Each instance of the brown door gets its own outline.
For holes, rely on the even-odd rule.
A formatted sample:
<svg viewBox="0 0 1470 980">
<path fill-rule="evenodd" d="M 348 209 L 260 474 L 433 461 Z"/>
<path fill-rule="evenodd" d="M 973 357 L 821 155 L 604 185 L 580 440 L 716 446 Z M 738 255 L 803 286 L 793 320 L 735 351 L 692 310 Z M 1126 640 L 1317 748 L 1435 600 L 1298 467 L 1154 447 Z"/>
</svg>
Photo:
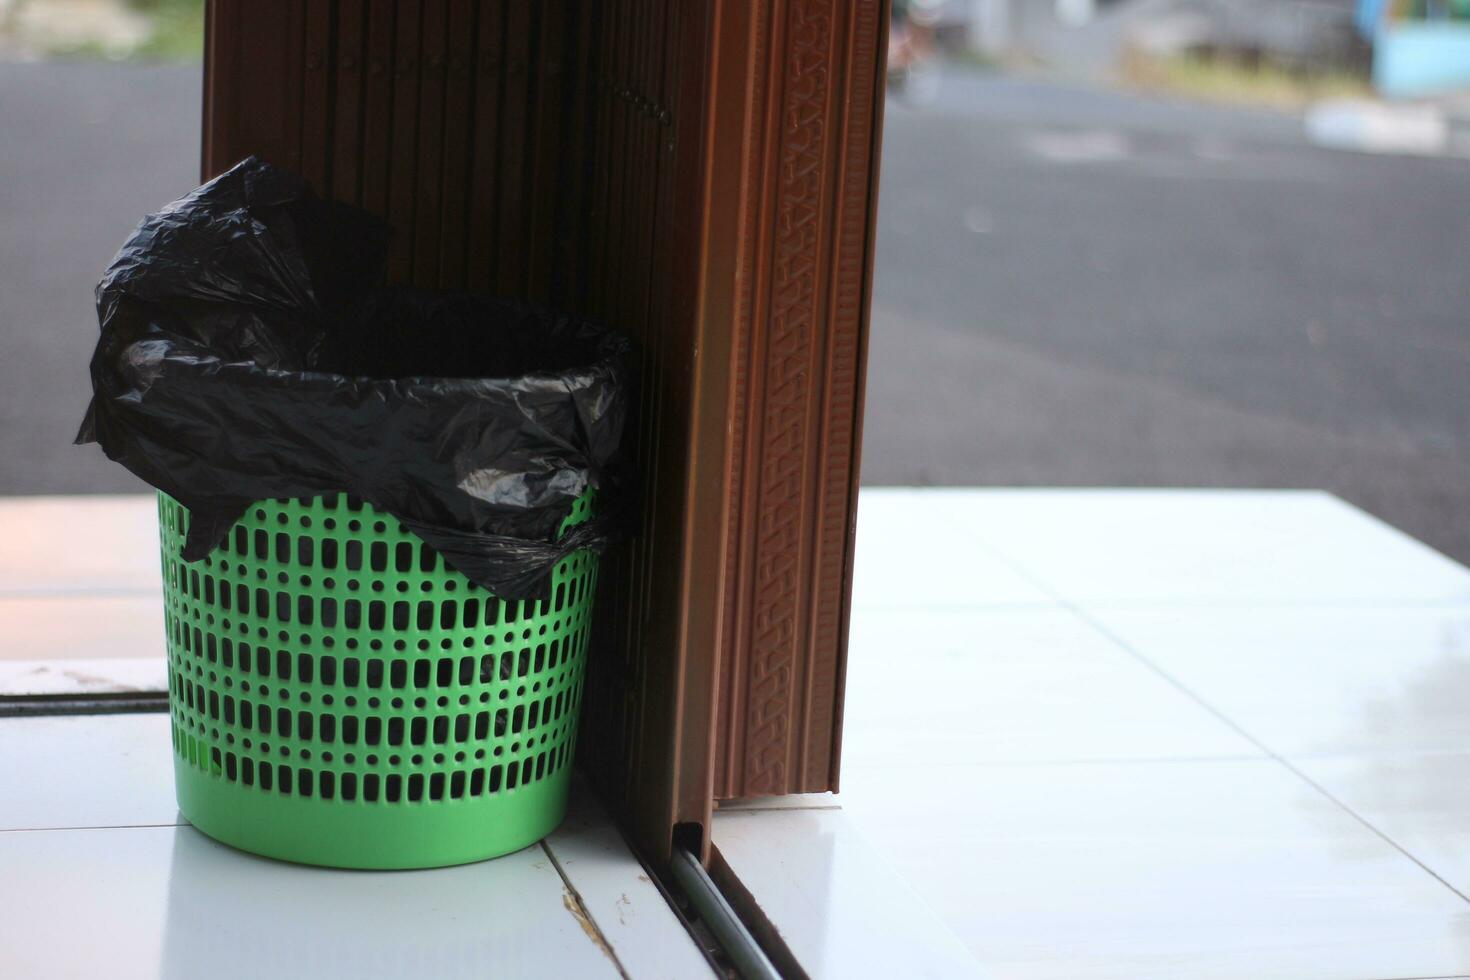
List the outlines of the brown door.
<svg viewBox="0 0 1470 980">
<path fill-rule="evenodd" d="M 511 294 L 601 318 L 641 340 L 643 385 L 631 451 L 643 476 L 642 532 L 606 562 L 581 737 L 583 764 L 650 856 L 665 856 L 677 832 L 699 847 L 714 799 L 836 788 L 888 4 L 876 0 L 211 0 L 207 22 L 203 172 L 211 176 L 250 153 L 304 172 L 321 192 L 381 213 L 396 227 L 390 275 L 399 282 Z"/>
</svg>

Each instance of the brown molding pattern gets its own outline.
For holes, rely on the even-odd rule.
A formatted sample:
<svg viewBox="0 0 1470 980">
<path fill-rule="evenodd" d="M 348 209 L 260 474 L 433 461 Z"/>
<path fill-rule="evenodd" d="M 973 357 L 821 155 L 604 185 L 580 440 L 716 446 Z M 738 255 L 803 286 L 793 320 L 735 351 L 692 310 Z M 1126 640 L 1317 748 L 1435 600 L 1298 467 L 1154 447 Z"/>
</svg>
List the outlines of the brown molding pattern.
<svg viewBox="0 0 1470 980">
<path fill-rule="evenodd" d="M 639 844 L 655 859 L 667 854 L 676 826 L 705 827 L 715 798 L 835 788 L 857 465 L 887 7 L 879 0 L 208 0 L 206 27 L 203 173 L 209 177 L 251 153 L 302 171 L 321 192 L 386 216 L 395 228 L 389 273 L 396 281 L 525 297 L 605 319 L 642 343 L 640 407 L 627 443 L 644 482 L 640 534 L 604 561 L 579 749 L 580 761 Z"/>
<path fill-rule="evenodd" d="M 871 264 L 887 4 L 873 0 L 789 0 L 761 5 L 747 26 L 754 125 L 747 137 L 742 291 L 731 425 L 734 447 L 731 491 L 729 574 L 715 794 L 723 798 L 836 789 Z"/>
</svg>

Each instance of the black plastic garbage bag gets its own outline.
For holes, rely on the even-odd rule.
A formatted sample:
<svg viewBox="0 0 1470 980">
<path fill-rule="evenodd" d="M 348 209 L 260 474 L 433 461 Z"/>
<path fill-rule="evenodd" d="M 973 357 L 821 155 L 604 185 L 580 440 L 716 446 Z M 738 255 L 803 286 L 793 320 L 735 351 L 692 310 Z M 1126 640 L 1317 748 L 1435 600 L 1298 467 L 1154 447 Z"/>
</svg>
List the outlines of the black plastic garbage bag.
<svg viewBox="0 0 1470 980">
<path fill-rule="evenodd" d="M 387 227 L 365 212 L 316 198 L 302 178 L 251 158 L 140 223 L 96 287 L 101 337 L 91 362 L 94 396 L 76 441 L 97 441 L 108 456 L 188 507 L 192 517 L 184 558 L 203 559 L 254 500 L 348 493 L 396 516 L 470 579 L 507 598 L 538 594 L 551 567 L 575 549 L 601 549 L 622 525 L 618 449 L 629 400 L 631 342 L 604 328 L 516 301 L 381 286 L 388 239 Z M 556 538 L 573 502 L 590 488 L 598 489 L 598 516 Z"/>
</svg>

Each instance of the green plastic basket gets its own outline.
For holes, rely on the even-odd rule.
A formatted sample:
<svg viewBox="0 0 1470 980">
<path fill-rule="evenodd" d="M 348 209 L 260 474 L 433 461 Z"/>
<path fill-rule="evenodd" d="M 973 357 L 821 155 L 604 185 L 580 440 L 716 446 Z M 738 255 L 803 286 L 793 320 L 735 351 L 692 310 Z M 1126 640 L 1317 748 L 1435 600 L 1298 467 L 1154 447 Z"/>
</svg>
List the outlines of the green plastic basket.
<svg viewBox="0 0 1470 980">
<path fill-rule="evenodd" d="M 562 820 L 568 790 L 597 568 L 595 554 L 577 551 L 554 568 L 547 600 L 505 601 L 474 585 L 396 520 L 346 496 L 258 502 L 231 530 L 226 540 L 201 562 L 185 563 L 180 556 L 188 525 L 188 510 L 162 493 L 159 507 L 177 796 L 181 813 L 203 833 L 244 850 L 290 861 L 351 868 L 420 868 L 465 863 L 515 851 L 542 838 Z M 562 530 L 591 516 L 591 492 L 578 501 Z"/>
</svg>

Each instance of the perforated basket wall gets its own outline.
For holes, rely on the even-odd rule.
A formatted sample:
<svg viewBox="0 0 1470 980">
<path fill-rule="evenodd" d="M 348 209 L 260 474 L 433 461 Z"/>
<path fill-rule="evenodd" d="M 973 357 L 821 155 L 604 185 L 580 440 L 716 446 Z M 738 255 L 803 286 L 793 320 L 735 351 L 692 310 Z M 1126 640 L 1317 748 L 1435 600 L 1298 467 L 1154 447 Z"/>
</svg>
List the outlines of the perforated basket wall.
<svg viewBox="0 0 1470 980">
<path fill-rule="evenodd" d="M 179 557 L 189 521 L 186 508 L 160 493 L 160 520 L 175 768 L 181 810 L 200 830 L 243 849 L 295 861 L 351 867 L 425 867 L 477 860 L 518 849 L 543 837 L 563 816 L 581 695 L 597 558 L 577 551 L 554 570 L 547 600 L 507 602 L 476 586 L 397 521 L 347 497 L 266 501 L 251 508 L 220 547 L 199 563 L 186 563 Z M 591 494 L 579 500 L 563 529 L 590 516 Z"/>
</svg>

